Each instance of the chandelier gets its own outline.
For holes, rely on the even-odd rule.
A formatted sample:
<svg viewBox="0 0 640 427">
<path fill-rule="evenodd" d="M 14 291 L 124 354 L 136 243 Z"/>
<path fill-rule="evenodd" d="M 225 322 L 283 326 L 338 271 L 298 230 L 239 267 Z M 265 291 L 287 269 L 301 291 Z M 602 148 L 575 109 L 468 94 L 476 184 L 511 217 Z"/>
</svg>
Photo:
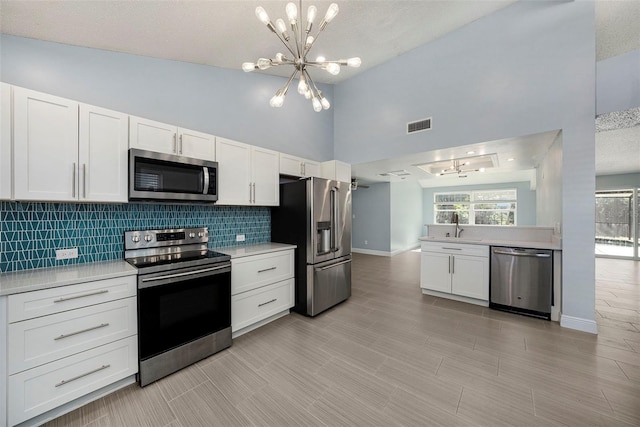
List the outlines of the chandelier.
<svg viewBox="0 0 640 427">
<path fill-rule="evenodd" d="M 338 75 L 342 66 L 357 67 L 361 66 L 361 59 L 357 57 L 337 60 L 327 60 L 323 57 L 319 57 L 314 61 L 307 60 L 307 56 L 320 34 L 335 17 L 339 10 L 338 6 L 335 2 L 330 5 L 315 34 L 311 35 L 318 8 L 312 5 L 308 8 L 306 22 L 298 18 L 298 8 L 295 3 L 289 2 L 285 8 L 290 27 L 291 34 L 283 19 L 277 19 L 274 25 L 263 7 L 257 7 L 255 11 L 256 15 L 261 22 L 278 37 L 291 55 L 291 58 L 282 53 L 277 53 L 273 59 L 265 58 L 259 58 L 256 63 L 246 62 L 242 64 L 242 69 L 246 72 L 251 72 L 255 70 L 265 70 L 272 67 L 284 65 L 293 66 L 293 72 L 286 83 L 270 100 L 270 105 L 277 108 L 283 105 L 284 99 L 293 80 L 298 76 L 298 92 L 307 99 L 311 100 L 314 111 L 319 112 L 323 109 L 329 109 L 331 105 L 313 81 L 306 67 L 314 67 L 322 69 L 333 75 Z M 299 8 L 302 9 L 302 0 L 299 0 Z"/>
<path fill-rule="evenodd" d="M 463 163 L 458 160 L 453 160 L 451 165 L 448 169 L 444 169 L 440 172 L 435 175 L 440 176 L 453 174 L 457 174 L 461 178 L 465 178 L 468 172 L 485 172 L 485 167 L 477 168 L 464 168 L 465 166 L 469 166 L 471 162 L 465 162 Z"/>
</svg>

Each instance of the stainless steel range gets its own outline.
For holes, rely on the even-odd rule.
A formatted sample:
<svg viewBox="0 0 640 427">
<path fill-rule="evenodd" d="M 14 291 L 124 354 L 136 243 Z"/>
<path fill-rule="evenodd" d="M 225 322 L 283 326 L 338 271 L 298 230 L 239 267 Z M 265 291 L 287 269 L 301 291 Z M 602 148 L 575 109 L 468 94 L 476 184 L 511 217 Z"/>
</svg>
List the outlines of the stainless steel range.
<svg viewBox="0 0 640 427">
<path fill-rule="evenodd" d="M 230 346 L 231 342 L 231 263 L 228 255 L 208 250 L 209 233 L 207 228 L 185 228 L 181 229 L 150 230 L 125 232 L 125 259 L 138 270 L 138 298 L 139 384 L 144 386 Z"/>
</svg>

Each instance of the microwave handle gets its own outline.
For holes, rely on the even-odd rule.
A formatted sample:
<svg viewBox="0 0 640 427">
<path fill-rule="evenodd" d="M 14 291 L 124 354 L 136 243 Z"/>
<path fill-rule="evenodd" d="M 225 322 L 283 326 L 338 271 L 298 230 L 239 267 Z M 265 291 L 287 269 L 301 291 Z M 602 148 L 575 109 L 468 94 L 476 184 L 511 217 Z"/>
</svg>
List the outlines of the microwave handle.
<svg viewBox="0 0 640 427">
<path fill-rule="evenodd" d="M 208 167 L 204 166 L 203 168 L 204 176 L 203 190 L 203 194 L 208 194 L 209 184 L 210 183 L 209 176 L 209 172 Z"/>
</svg>

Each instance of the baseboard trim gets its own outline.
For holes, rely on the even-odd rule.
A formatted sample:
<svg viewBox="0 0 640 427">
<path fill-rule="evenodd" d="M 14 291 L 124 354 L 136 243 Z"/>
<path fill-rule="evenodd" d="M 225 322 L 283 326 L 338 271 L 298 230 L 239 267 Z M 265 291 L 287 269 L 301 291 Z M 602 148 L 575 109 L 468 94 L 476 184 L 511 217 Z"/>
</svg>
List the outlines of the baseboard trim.
<svg viewBox="0 0 640 427">
<path fill-rule="evenodd" d="M 590 320 L 561 314 L 560 326 L 593 334 L 597 334 L 597 324 L 594 320 Z"/>
<path fill-rule="evenodd" d="M 392 251 L 382 251 L 366 249 L 358 248 L 352 248 L 352 253 L 358 253 L 370 255 L 390 257 L 415 249 L 420 247 L 420 243 L 416 241 L 416 243 L 405 248 Z"/>
</svg>

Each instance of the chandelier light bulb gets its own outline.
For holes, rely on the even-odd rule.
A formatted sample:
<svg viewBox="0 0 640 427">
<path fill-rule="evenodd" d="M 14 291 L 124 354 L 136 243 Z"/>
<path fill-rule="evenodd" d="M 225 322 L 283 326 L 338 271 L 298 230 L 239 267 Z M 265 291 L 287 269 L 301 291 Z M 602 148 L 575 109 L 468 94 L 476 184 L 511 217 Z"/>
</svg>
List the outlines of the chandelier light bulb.
<svg viewBox="0 0 640 427">
<path fill-rule="evenodd" d="M 272 65 L 272 63 L 270 59 L 264 58 L 259 58 L 257 65 L 260 70 L 265 70 L 271 67 Z"/>
<path fill-rule="evenodd" d="M 297 20 L 297 6 L 292 2 L 291 2 L 286 5 L 286 13 L 289 20 L 291 24 L 293 24 L 298 21 Z"/>
<path fill-rule="evenodd" d="M 337 4 L 336 3 L 332 3 L 329 7 L 323 20 L 327 23 L 331 22 L 339 12 L 339 8 Z"/>
<path fill-rule="evenodd" d="M 307 22 L 308 24 L 312 24 L 314 21 L 316 17 L 317 13 L 317 9 L 314 5 L 310 5 L 312 6 L 309 6 L 307 14 Z"/>
<path fill-rule="evenodd" d="M 262 23 L 266 25 L 269 24 L 270 20 L 268 15 L 262 6 L 258 6 L 255 11 L 255 13 L 257 17 Z"/>
<path fill-rule="evenodd" d="M 350 58 L 345 62 L 347 62 L 347 66 L 351 67 L 356 68 L 360 67 L 361 63 L 361 58 L 357 57 L 352 57 L 354 58 Z"/>
<path fill-rule="evenodd" d="M 330 104 L 328 100 L 323 96 L 321 94 L 321 98 L 320 101 L 323 108 L 324 109 L 328 109 L 330 108 Z"/>
<path fill-rule="evenodd" d="M 278 52 L 276 55 L 276 60 L 279 62 L 283 62 L 284 56 L 281 52 Z"/>
<path fill-rule="evenodd" d="M 251 62 L 246 62 L 242 64 L 242 68 L 244 72 L 251 72 L 255 70 L 256 64 Z"/>
<path fill-rule="evenodd" d="M 327 59 L 323 56 L 319 56 L 316 58 L 316 62 L 325 62 L 326 60 Z"/>
<path fill-rule="evenodd" d="M 282 107 L 282 106 L 284 102 L 284 96 L 280 94 L 275 94 L 270 100 L 270 106 L 276 108 Z"/>
<path fill-rule="evenodd" d="M 307 90 L 304 94 L 305 99 L 309 100 L 312 99 L 312 94 L 310 90 Z"/>
<path fill-rule="evenodd" d="M 322 105 L 320 101 L 317 97 L 313 97 L 312 100 L 313 108 L 315 112 L 319 112 L 323 109 Z"/>
<path fill-rule="evenodd" d="M 303 95 L 309 90 L 304 75 L 301 75 L 299 79 L 298 88 L 298 93 L 302 95 Z"/>
<path fill-rule="evenodd" d="M 281 34 L 283 34 L 287 32 L 287 28 L 285 23 L 283 19 L 282 18 L 278 18 L 276 21 L 276 27 Z"/>
<path fill-rule="evenodd" d="M 305 49 L 309 49 L 313 43 L 314 41 L 314 37 L 312 36 L 308 36 L 306 40 Z"/>
<path fill-rule="evenodd" d="M 326 67 L 327 72 L 328 72 L 333 75 L 338 75 L 340 72 L 340 65 L 336 63 L 332 62 L 330 63 L 328 63 Z"/>
</svg>

